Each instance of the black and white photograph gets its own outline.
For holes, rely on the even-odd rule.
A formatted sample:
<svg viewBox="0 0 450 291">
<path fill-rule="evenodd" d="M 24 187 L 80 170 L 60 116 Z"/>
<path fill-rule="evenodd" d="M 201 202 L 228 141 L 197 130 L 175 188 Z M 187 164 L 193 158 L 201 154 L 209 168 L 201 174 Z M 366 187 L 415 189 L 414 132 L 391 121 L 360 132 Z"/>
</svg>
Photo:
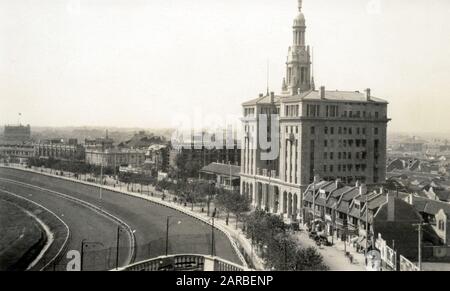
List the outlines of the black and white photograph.
<svg viewBox="0 0 450 291">
<path fill-rule="evenodd" d="M 450 0 L 42 0 L 0 0 L 0 271 L 70 272 L 74 271 L 175 271 L 166 286 L 210 288 L 220 286 L 267 287 L 276 284 L 278 271 L 288 271 L 289 281 L 294 271 L 450 271 L 450 14 Z M 215 271 L 200 274 L 185 271 Z M 157 280 L 157 272 L 148 273 Z"/>
</svg>

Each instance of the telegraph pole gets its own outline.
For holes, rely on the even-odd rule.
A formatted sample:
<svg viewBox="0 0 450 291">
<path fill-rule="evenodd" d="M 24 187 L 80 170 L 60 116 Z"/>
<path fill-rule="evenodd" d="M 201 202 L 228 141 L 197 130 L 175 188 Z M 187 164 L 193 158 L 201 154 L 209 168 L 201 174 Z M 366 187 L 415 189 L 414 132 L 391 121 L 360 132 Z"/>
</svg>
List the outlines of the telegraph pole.
<svg viewBox="0 0 450 291">
<path fill-rule="evenodd" d="M 169 224 L 170 216 L 167 216 L 166 225 L 166 239 L 165 254 L 167 257 L 168 253 L 168 248 L 169 232 Z"/>
<path fill-rule="evenodd" d="M 315 207 L 315 185 L 316 179 L 314 175 L 313 180 L 313 189 L 312 193 L 313 199 L 313 224 L 314 226 L 315 216 L 315 212 L 316 214 Z"/>
<path fill-rule="evenodd" d="M 120 226 L 118 225 L 117 229 L 117 233 L 116 250 L 116 270 L 118 269 L 119 261 L 119 250 L 120 234 Z"/>
<path fill-rule="evenodd" d="M 422 246 L 422 223 L 419 223 L 418 226 L 418 267 L 420 272 L 422 269 L 422 250 L 421 252 Z"/>
<path fill-rule="evenodd" d="M 366 193 L 365 201 L 366 209 L 366 216 L 365 214 L 366 222 L 366 234 L 365 251 L 365 255 L 367 261 L 368 244 L 369 234 L 369 227 L 368 214 L 369 210 L 368 203 L 368 193 Z"/>
<path fill-rule="evenodd" d="M 100 200 L 102 199 L 102 195 L 103 179 L 103 160 L 101 161 L 100 176 Z"/>
<path fill-rule="evenodd" d="M 214 256 L 215 243 L 214 230 L 214 215 L 212 216 L 211 233 L 211 256 Z"/>
<path fill-rule="evenodd" d="M 413 225 L 418 227 L 418 264 L 418 268 L 420 272 L 422 269 L 422 233 L 423 229 L 421 228 L 426 224 L 422 222 L 418 223 Z"/>
<path fill-rule="evenodd" d="M 84 249 L 84 240 L 82 240 L 81 243 L 81 248 L 80 263 L 80 271 L 83 271 L 83 265 Z"/>
</svg>

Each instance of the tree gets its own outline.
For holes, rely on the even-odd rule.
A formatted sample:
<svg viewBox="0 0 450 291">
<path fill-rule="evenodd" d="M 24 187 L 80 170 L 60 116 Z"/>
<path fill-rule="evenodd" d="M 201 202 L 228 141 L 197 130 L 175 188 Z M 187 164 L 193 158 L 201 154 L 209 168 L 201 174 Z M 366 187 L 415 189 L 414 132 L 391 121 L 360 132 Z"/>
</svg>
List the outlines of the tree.
<svg viewBox="0 0 450 291">
<path fill-rule="evenodd" d="M 252 236 L 252 244 L 255 242 L 268 268 L 278 270 L 326 270 L 327 266 L 323 262 L 322 257 L 315 248 L 303 248 L 299 247 L 297 242 L 293 236 L 288 232 L 282 219 L 278 216 L 272 215 L 261 210 L 256 210 L 245 217 L 247 236 Z"/>
<path fill-rule="evenodd" d="M 313 271 L 326 270 L 330 269 L 324 264 L 323 259 L 321 255 L 316 249 L 312 247 L 307 247 L 309 248 L 298 250 L 295 257 L 295 270 L 309 270 Z"/>
<path fill-rule="evenodd" d="M 232 197 L 231 191 L 227 190 L 223 188 L 218 188 L 217 190 L 217 194 L 215 198 L 216 205 L 222 210 L 226 212 L 226 225 L 228 225 L 229 220 L 229 216 L 233 206 L 232 207 L 233 202 L 231 201 Z"/>
<path fill-rule="evenodd" d="M 181 153 L 177 155 L 175 160 L 176 166 L 176 172 L 177 178 L 194 178 L 198 177 L 199 172 L 202 166 L 198 159 L 190 159 L 185 153 L 181 152 Z"/>
</svg>

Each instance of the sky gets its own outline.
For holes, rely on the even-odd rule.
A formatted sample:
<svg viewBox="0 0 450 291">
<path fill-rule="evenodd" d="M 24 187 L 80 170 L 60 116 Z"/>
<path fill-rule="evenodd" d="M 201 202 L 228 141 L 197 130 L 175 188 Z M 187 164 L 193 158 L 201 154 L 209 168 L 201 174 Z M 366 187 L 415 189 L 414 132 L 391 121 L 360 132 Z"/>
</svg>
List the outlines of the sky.
<svg viewBox="0 0 450 291">
<path fill-rule="evenodd" d="M 21 122 L 37 126 L 87 126 L 170 127 L 183 120 L 185 125 L 219 123 L 228 119 L 237 121 L 242 112 L 241 104 L 265 91 L 268 71 L 270 90 L 280 93 L 288 46 L 292 43 L 292 22 L 297 13 L 297 0 L 16 0 L 0 0 L 0 124 L 18 123 L 18 112 L 22 113 Z M 324 85 L 329 90 L 363 90 L 370 87 L 373 95 L 389 101 L 390 131 L 450 132 L 450 0 L 303 0 L 303 9 L 307 23 L 306 42 L 314 48 L 314 66 L 316 86 Z"/>
</svg>

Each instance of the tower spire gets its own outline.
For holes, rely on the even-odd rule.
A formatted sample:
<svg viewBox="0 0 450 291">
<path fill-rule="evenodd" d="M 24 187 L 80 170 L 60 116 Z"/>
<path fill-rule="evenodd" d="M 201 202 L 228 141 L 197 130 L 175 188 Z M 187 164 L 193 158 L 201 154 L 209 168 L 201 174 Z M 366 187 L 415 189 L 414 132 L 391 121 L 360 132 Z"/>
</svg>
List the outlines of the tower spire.
<svg viewBox="0 0 450 291">
<path fill-rule="evenodd" d="M 302 0 L 298 0 L 298 14 L 294 19 L 292 28 L 293 30 L 293 44 L 289 47 L 286 65 L 286 75 L 285 80 L 286 86 L 282 86 L 286 89 L 282 91 L 288 94 L 295 95 L 301 92 L 307 91 L 311 89 L 311 64 L 309 47 L 305 44 L 306 26 L 305 16 L 302 11 Z"/>
<path fill-rule="evenodd" d="M 266 96 L 269 96 L 269 61 L 267 58 L 267 77 L 266 81 L 267 89 Z"/>
<path fill-rule="evenodd" d="M 314 47 L 311 47 L 311 77 L 312 75 L 311 80 L 311 89 L 314 90 L 315 90 L 314 72 Z"/>
</svg>

